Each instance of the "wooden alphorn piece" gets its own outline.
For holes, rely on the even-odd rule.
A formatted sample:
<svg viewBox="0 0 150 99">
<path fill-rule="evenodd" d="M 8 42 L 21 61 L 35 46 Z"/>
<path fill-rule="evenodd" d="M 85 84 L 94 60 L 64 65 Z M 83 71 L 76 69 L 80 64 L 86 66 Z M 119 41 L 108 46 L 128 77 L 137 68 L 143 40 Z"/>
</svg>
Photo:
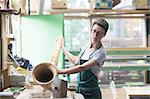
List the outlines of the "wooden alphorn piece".
<svg viewBox="0 0 150 99">
<path fill-rule="evenodd" d="M 63 40 L 62 36 L 61 38 L 60 36 L 57 40 L 56 45 L 53 52 L 50 62 L 51 63 L 42 63 L 38 65 L 33 69 L 33 73 L 32 73 L 34 81 L 38 84 L 39 84 L 45 89 L 43 90 L 48 90 L 46 89 L 50 90 L 52 89 L 52 85 L 51 85 L 53 81 L 57 74 L 56 68 L 58 61 L 60 51 Z"/>
<path fill-rule="evenodd" d="M 63 43 L 63 38 L 61 37 L 60 36 L 57 40 L 56 45 L 53 52 L 50 62 L 52 64 L 55 66 L 57 66 L 59 55 L 62 43 Z"/>
</svg>

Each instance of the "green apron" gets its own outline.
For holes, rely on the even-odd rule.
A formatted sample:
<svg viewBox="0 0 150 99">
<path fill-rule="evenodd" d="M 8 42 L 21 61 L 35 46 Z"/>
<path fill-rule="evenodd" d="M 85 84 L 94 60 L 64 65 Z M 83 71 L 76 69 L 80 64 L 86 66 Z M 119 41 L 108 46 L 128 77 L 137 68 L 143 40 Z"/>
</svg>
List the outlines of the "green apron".
<svg viewBox="0 0 150 99">
<path fill-rule="evenodd" d="M 84 97 L 86 99 L 102 99 L 101 96 L 101 92 L 98 85 L 98 80 L 96 76 L 92 73 L 91 69 L 87 69 L 89 70 L 86 70 L 82 72 L 79 73 L 78 76 L 77 91 L 77 93 L 81 93 Z M 80 64 L 82 64 L 86 62 L 87 61 L 89 60 L 80 60 Z"/>
</svg>

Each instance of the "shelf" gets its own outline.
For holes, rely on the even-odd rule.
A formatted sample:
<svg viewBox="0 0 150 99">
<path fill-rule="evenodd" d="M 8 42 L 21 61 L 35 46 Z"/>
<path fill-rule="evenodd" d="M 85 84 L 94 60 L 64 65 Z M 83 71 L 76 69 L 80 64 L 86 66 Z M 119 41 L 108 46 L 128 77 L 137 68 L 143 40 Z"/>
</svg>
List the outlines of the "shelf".
<svg viewBox="0 0 150 99">
<path fill-rule="evenodd" d="M 1 80 L 2 85 L 2 89 L 9 87 L 9 83 L 8 68 L 8 63 L 7 65 L 8 57 L 8 47 L 9 41 L 15 40 L 14 39 L 14 37 L 10 35 L 8 35 L 9 30 L 10 32 L 10 26 L 9 28 L 10 24 L 10 16 L 11 14 L 15 14 L 14 10 L 10 9 L 0 9 L 0 37 L 1 49 L 0 54 L 1 52 L 0 60 L 1 58 L 0 62 L 1 62 L 0 66 L 0 70 L 2 77 L 1 75 L 2 82 Z"/>
<path fill-rule="evenodd" d="M 108 61 L 120 61 L 124 60 L 124 61 L 128 60 L 132 61 L 137 60 L 135 61 L 141 60 L 145 60 L 146 61 L 150 60 L 150 57 L 109 57 L 105 60 Z"/>
<path fill-rule="evenodd" d="M 106 51 L 107 51 L 107 55 L 113 55 L 111 56 L 115 55 L 119 56 L 123 55 L 128 56 L 150 56 L 150 47 L 144 47 L 142 48 L 107 48 Z"/>
<path fill-rule="evenodd" d="M 108 63 L 104 64 L 104 66 L 102 68 L 102 70 L 108 71 L 113 70 L 150 70 L 150 63 L 140 64 L 124 63 Z"/>
<path fill-rule="evenodd" d="M 150 10 L 149 9 L 141 10 L 137 10 L 133 9 L 129 10 L 120 10 L 119 9 L 117 10 L 108 9 L 108 10 L 103 9 L 105 10 L 101 9 L 103 10 L 100 9 L 98 10 L 93 10 L 93 13 L 91 14 L 95 14 L 98 13 L 96 14 L 109 15 L 118 15 L 122 14 L 120 15 L 125 14 L 150 14 Z"/>
<path fill-rule="evenodd" d="M 12 9 L 0 9 L 0 14 L 3 13 L 15 14 L 13 13 L 16 12 Z"/>
<path fill-rule="evenodd" d="M 145 14 L 150 14 L 150 9 L 138 9 L 140 10 L 132 9 L 120 9 L 122 10 L 118 9 L 115 10 L 111 9 L 51 9 L 51 11 L 48 11 L 45 13 L 50 14 L 64 14 L 64 17 L 67 19 L 75 18 L 79 19 L 86 18 L 84 19 L 89 18 L 95 18 L 99 17 L 112 18 L 150 18 L 150 16 L 145 16 Z M 38 15 L 37 11 L 31 11 L 31 14 L 36 15 Z M 84 13 L 88 15 L 81 15 L 81 13 Z"/>
<path fill-rule="evenodd" d="M 50 14 L 59 14 L 72 13 L 89 13 L 90 10 L 88 9 L 52 9 L 50 12 Z"/>
<path fill-rule="evenodd" d="M 150 18 L 150 16 L 145 16 L 145 14 L 150 14 L 150 10 L 148 9 L 142 10 L 138 10 L 132 9 L 130 10 L 92 10 L 94 11 L 90 13 L 89 17 L 94 18 L 100 17 L 111 18 Z"/>
</svg>

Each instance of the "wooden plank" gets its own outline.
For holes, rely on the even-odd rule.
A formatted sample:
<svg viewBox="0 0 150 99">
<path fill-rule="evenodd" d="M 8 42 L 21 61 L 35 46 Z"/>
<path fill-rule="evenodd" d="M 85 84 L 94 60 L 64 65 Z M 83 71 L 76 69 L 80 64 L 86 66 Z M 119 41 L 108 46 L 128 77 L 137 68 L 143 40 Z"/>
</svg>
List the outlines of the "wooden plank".
<svg viewBox="0 0 150 99">
<path fill-rule="evenodd" d="M 146 48 L 110 48 L 106 49 L 107 53 L 107 55 L 122 55 L 126 56 L 133 55 L 131 56 L 136 55 L 134 56 L 144 55 L 149 56 L 150 54 L 150 48 L 148 47 Z"/>
<path fill-rule="evenodd" d="M 50 12 L 50 14 L 58 14 L 71 13 L 87 13 L 91 10 L 87 9 L 58 9 L 60 10 L 56 9 L 52 9 Z"/>
<path fill-rule="evenodd" d="M 0 71 L 2 68 L 2 14 L 0 14 Z"/>
<path fill-rule="evenodd" d="M 107 63 L 102 66 L 102 70 L 106 71 L 115 70 L 150 70 L 150 63 L 148 64 L 140 64 L 136 63 L 138 64 L 126 63 L 109 63 L 107 64 Z"/>
<path fill-rule="evenodd" d="M 91 13 L 90 12 L 89 17 L 94 18 L 100 17 L 111 18 L 150 18 L 149 16 L 145 16 L 145 14 L 149 14 L 149 12 L 150 14 L 149 9 L 140 10 L 130 9 L 131 10 L 126 9 L 128 10 L 124 9 L 126 10 L 114 9 L 116 10 L 112 9 L 114 10 L 110 9 L 112 10 L 108 9 L 99 9 L 97 10 L 93 10 L 93 13 Z"/>
<path fill-rule="evenodd" d="M 7 19 L 5 14 L 2 14 L 2 63 L 3 67 L 2 68 L 3 70 L 7 69 L 7 64 L 4 64 L 7 62 L 8 56 L 8 40 L 6 34 L 7 36 L 7 31 L 9 31 L 5 29 L 8 29 L 8 26 L 6 22 L 7 22 L 6 19 Z"/>
<path fill-rule="evenodd" d="M 147 85 L 148 84 L 150 83 L 150 71 L 145 71 L 144 74 L 144 81 Z"/>
<path fill-rule="evenodd" d="M 10 11 L 11 10 L 0 10 L 1 14 L 0 12 L 1 16 L 1 48 L 2 46 L 1 51 L 1 71 L 2 75 L 1 73 L 2 77 L 2 87 L 3 89 L 9 87 L 9 83 L 8 68 L 7 62 L 8 60 L 8 40 L 7 36 L 8 32 L 10 32 L 9 28 L 10 30 L 9 23 L 9 17 L 8 19 Z"/>
<path fill-rule="evenodd" d="M 150 50 L 150 47 L 142 47 L 140 48 L 107 48 L 107 51 L 111 51 L 120 50 Z"/>
<path fill-rule="evenodd" d="M 0 9 L 0 13 L 6 14 L 10 14 L 14 13 L 14 10 L 12 9 Z"/>
<path fill-rule="evenodd" d="M 145 47 L 141 48 L 106 48 L 106 52 L 107 56 L 110 55 L 118 55 L 116 56 L 122 55 L 123 57 L 123 55 L 127 56 L 134 55 L 138 56 L 138 55 L 142 56 L 140 55 L 146 55 L 146 56 L 150 55 L 150 47 Z M 74 55 L 77 55 L 81 52 L 77 51 L 72 51 L 70 52 Z"/>
<path fill-rule="evenodd" d="M 104 9 L 97 9 L 99 10 L 94 10 L 93 13 L 94 15 L 95 13 L 102 14 L 107 13 L 111 15 L 112 14 L 117 14 L 115 15 L 124 14 L 122 15 L 127 14 L 149 14 L 149 9 L 143 10 L 142 10 L 128 9 L 130 10 L 126 9 L 122 10 L 124 9 L 120 10 L 120 9 L 111 10 L 113 9 L 110 10 Z"/>
<path fill-rule="evenodd" d="M 136 19 L 141 18 L 139 19 L 143 18 L 145 19 L 146 18 L 150 18 L 150 16 L 146 16 L 136 15 L 138 16 L 128 15 L 124 16 L 118 15 L 103 15 L 95 14 L 88 17 L 91 18 L 101 18 L 114 19 L 122 19 L 120 18 L 127 19 L 133 19 L 138 18 Z"/>
<path fill-rule="evenodd" d="M 2 82 L 3 80 L 2 84 L 3 84 L 2 88 L 4 89 L 9 87 L 9 82 L 8 69 L 7 69 L 3 71 L 2 72 Z"/>
</svg>

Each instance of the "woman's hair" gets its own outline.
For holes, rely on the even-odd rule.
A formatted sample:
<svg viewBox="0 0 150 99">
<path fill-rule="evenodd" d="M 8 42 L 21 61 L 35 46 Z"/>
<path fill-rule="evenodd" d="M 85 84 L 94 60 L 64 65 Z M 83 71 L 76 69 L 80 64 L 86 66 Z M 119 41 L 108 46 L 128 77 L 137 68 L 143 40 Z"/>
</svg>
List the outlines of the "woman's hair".
<svg viewBox="0 0 150 99">
<path fill-rule="evenodd" d="M 106 34 L 106 33 L 109 27 L 109 25 L 105 19 L 98 18 L 100 19 L 96 19 L 93 24 L 93 25 L 96 24 L 99 26 L 101 26 L 105 31 L 105 36 Z"/>
</svg>

